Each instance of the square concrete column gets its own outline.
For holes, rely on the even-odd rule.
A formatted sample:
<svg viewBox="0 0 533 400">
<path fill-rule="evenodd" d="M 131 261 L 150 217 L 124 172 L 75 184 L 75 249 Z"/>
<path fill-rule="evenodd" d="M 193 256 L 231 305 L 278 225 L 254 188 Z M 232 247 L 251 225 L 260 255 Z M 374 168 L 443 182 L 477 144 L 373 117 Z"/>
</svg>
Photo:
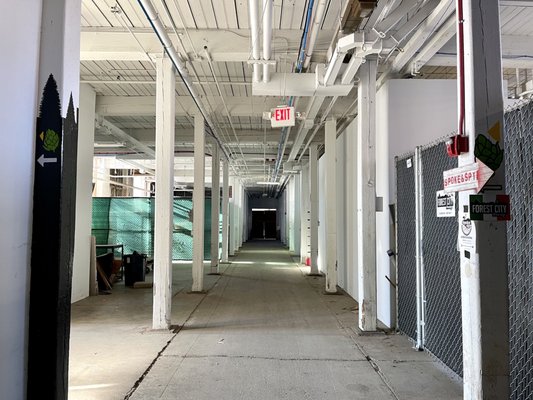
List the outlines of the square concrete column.
<svg viewBox="0 0 533 400">
<path fill-rule="evenodd" d="M 469 141 L 469 152 L 459 156 L 459 167 L 482 163 L 495 172 L 484 187 L 491 190 L 483 193 L 482 188 L 459 192 L 459 245 L 461 269 L 462 319 L 463 339 L 464 399 L 509 399 L 509 334 L 508 321 L 509 303 L 508 290 L 506 221 L 470 221 L 470 196 L 481 190 L 482 202 L 492 202 L 496 194 L 505 194 L 505 165 L 504 132 L 499 7 L 498 1 L 480 1 L 464 0 L 462 9 L 457 3 L 458 29 L 459 115 L 465 118 L 459 121 L 459 133 L 463 131 Z M 494 155 L 501 149 L 503 156 L 500 160 L 487 156 L 487 152 L 478 151 L 482 146 L 491 149 Z M 464 31 L 464 44 L 459 40 Z M 464 64 L 461 55 L 464 48 Z"/>
<path fill-rule="evenodd" d="M 229 160 L 224 160 L 223 165 L 223 189 L 222 212 L 222 262 L 226 263 L 228 262 L 229 244 L 229 211 Z"/>
<path fill-rule="evenodd" d="M 78 147 L 77 176 L 76 219 L 72 284 L 72 303 L 91 295 L 98 295 L 96 265 L 91 271 L 91 239 L 92 217 L 92 194 L 95 118 L 96 92 L 89 84 L 80 84 L 80 101 Z"/>
<path fill-rule="evenodd" d="M 310 257 L 309 249 L 310 243 L 309 237 L 310 231 L 310 202 L 309 179 L 309 165 L 307 164 L 302 166 L 300 183 L 301 201 L 300 215 L 301 229 L 300 236 L 301 234 L 300 245 L 300 263 L 305 264 L 308 257 Z"/>
<path fill-rule="evenodd" d="M 346 162 L 346 222 L 346 265 L 352 267 L 347 269 L 347 291 L 351 294 L 353 298 L 358 299 L 358 282 L 359 278 L 358 269 L 358 257 L 357 234 L 358 230 L 357 209 L 357 155 L 357 124 L 353 123 L 345 130 L 346 140 L 346 149 L 347 153 Z"/>
<path fill-rule="evenodd" d="M 235 228 L 236 203 L 235 198 L 235 191 L 236 185 L 234 176 L 229 179 L 230 186 L 229 190 L 230 194 L 229 205 L 229 211 L 228 215 L 229 219 L 228 228 L 228 252 L 229 256 L 234 256 L 236 247 L 235 241 L 235 237 L 236 233 Z"/>
<path fill-rule="evenodd" d="M 152 324 L 153 329 L 168 329 L 171 323 L 172 276 L 173 216 L 174 172 L 175 111 L 175 70 L 169 57 L 163 57 L 156 60 L 156 144 L 155 148 L 156 156 L 155 212 L 154 231 L 153 317 Z"/>
<path fill-rule="evenodd" d="M 193 279 L 192 292 L 203 292 L 204 270 L 203 264 L 204 258 L 204 242 L 205 202 L 205 120 L 200 114 L 196 114 L 194 122 L 194 178 L 193 201 L 193 256 L 192 275 Z"/>
<path fill-rule="evenodd" d="M 336 205 L 337 184 L 336 173 L 336 119 L 327 119 L 325 126 L 325 148 L 326 176 L 325 185 L 326 231 L 326 293 L 337 293 L 337 228 Z"/>
<path fill-rule="evenodd" d="M 220 223 L 219 219 L 220 209 L 220 162 L 218 145 L 214 142 L 212 148 L 212 179 L 211 202 L 211 274 L 219 274 L 219 233 Z"/>
<path fill-rule="evenodd" d="M 318 268 L 318 226 L 319 204 L 319 193 L 318 188 L 319 184 L 318 175 L 318 146 L 314 143 L 309 146 L 309 175 L 310 183 L 309 181 L 310 193 L 310 250 L 311 264 L 310 275 L 320 275 Z"/>
<path fill-rule="evenodd" d="M 358 90 L 358 119 L 357 188 L 358 220 L 357 247 L 359 279 L 358 285 L 359 319 L 359 328 L 364 331 L 375 331 L 377 326 L 376 237 L 376 158 L 375 149 L 376 127 L 376 109 L 375 105 L 376 91 L 376 78 L 377 64 L 376 60 L 367 59 L 366 63 L 361 65 L 359 75 L 360 80 Z"/>
</svg>

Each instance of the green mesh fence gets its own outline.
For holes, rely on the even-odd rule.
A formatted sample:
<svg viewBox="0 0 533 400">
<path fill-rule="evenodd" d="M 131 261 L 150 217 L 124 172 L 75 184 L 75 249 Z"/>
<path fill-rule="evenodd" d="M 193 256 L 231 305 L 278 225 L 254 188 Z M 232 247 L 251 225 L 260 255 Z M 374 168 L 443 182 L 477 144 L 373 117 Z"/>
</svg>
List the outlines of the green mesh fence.
<svg viewBox="0 0 533 400">
<path fill-rule="evenodd" d="M 154 241 L 154 214 L 155 200 L 151 198 L 93 198 L 92 215 L 93 213 L 92 233 L 96 238 L 96 244 L 124 244 L 124 254 L 129 254 L 135 251 L 152 257 Z M 192 198 L 175 198 L 173 207 L 174 211 L 173 248 L 173 260 L 192 260 L 193 245 L 191 212 L 192 208 Z M 211 233 L 211 198 L 205 198 L 204 259 L 210 259 Z M 221 215 L 219 215 L 219 243 L 221 243 Z M 221 253 L 221 248 L 219 244 L 219 257 Z M 103 248 L 100 252 L 106 252 Z"/>
</svg>

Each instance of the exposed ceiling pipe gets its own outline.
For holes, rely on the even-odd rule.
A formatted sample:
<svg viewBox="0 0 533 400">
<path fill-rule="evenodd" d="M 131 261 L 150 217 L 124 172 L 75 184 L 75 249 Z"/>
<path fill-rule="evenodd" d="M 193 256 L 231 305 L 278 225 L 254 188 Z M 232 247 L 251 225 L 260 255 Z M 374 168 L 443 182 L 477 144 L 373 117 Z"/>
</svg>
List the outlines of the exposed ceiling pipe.
<svg viewBox="0 0 533 400">
<path fill-rule="evenodd" d="M 206 122 L 211 129 L 211 134 L 224 154 L 227 160 L 230 160 L 230 156 L 215 130 L 215 126 L 196 91 L 185 67 L 182 63 L 176 50 L 175 50 L 163 24 L 157 12 L 154 8 L 150 0 L 137 0 L 143 10 L 165 50 L 177 71 Z"/>
<path fill-rule="evenodd" d="M 303 66 L 304 70 L 309 67 L 314 48 L 322 22 L 325 13 L 326 5 L 326 0 L 320 0 L 316 7 L 315 15 L 308 41 L 307 43 L 306 56 Z"/>
<path fill-rule="evenodd" d="M 263 0 L 263 60 L 266 61 L 270 60 L 271 54 L 272 30 L 273 0 Z M 263 82 L 267 83 L 269 80 L 269 66 L 267 62 L 263 66 Z"/>
<path fill-rule="evenodd" d="M 258 0 L 249 0 L 249 15 L 251 34 L 252 57 L 255 61 L 260 59 L 260 48 L 259 17 Z M 253 67 L 253 83 L 261 81 L 261 76 L 260 65 L 254 62 Z"/>
</svg>

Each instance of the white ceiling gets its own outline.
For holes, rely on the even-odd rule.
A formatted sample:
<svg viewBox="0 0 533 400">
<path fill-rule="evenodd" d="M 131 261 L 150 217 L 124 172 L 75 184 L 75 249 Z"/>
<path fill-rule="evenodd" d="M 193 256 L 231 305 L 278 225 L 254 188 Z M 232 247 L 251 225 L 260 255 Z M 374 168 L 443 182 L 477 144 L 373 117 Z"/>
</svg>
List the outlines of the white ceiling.
<svg viewBox="0 0 533 400">
<path fill-rule="evenodd" d="M 272 174 L 280 145 L 281 129 L 271 129 L 270 122 L 262 119 L 263 112 L 288 101 L 286 97 L 252 96 L 252 68 L 248 61 L 252 58 L 248 0 L 152 0 L 176 49 L 187 68 L 194 87 L 209 114 L 222 141 L 232 156 L 232 173 L 240 175 L 252 190 L 256 181 L 268 179 Z M 136 0 L 82 0 L 81 81 L 90 84 L 97 92 L 97 115 L 121 131 L 120 138 L 97 130 L 95 153 L 134 159 L 141 150 L 131 143 L 138 141 L 153 148 L 155 133 L 155 70 L 154 57 L 162 55 L 163 49 Z M 455 79 L 455 43 L 452 32 L 446 36 L 443 27 L 448 19 L 453 17 L 455 1 L 451 0 L 379 0 L 373 13 L 361 19 L 359 28 L 371 32 L 370 26 L 384 33 L 383 48 L 379 56 L 380 79 L 411 76 L 411 63 L 420 54 L 420 49 L 432 41 L 437 44 L 428 62 L 422 63 L 415 78 Z M 508 82 L 510 95 L 521 93 L 526 82 L 533 77 L 533 1 L 500 0 L 504 77 Z M 271 72 L 294 72 L 303 32 L 309 0 L 273 0 L 272 58 L 276 63 Z M 328 64 L 328 50 L 346 31 L 337 36 L 348 0 L 325 0 L 325 14 L 321 24 L 308 74 L 317 63 Z M 303 131 L 304 141 L 294 152 L 293 157 L 301 153 L 315 131 L 314 141 L 322 143 L 323 137 L 321 123 L 329 116 L 337 117 L 338 129 L 355 116 L 355 89 L 348 96 L 339 98 L 328 108 L 332 98 L 326 98 L 313 119 L 314 127 Z M 197 107 L 178 76 L 176 91 L 176 151 L 182 153 L 191 151 L 193 121 Z M 295 126 L 290 132 L 282 161 L 286 161 L 291 151 L 299 127 Z M 298 97 L 296 111 L 305 112 L 311 98 Z M 426 15 L 440 8 L 442 14 L 433 21 Z M 426 26 L 427 35 L 420 35 L 421 26 Z M 125 140 L 123 134 L 134 139 Z M 145 153 L 136 158 L 147 158 Z"/>
</svg>

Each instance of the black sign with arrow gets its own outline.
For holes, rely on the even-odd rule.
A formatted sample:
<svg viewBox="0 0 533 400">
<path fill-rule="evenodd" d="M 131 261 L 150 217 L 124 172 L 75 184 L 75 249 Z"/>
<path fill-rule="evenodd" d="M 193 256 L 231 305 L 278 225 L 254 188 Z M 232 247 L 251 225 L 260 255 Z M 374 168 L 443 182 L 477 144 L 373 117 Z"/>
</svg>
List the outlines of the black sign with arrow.
<svg viewBox="0 0 533 400">
<path fill-rule="evenodd" d="M 74 243 L 74 222 L 77 153 L 77 125 L 71 98 L 66 119 L 62 118 L 59 92 L 54 77 L 50 75 L 44 87 L 36 127 L 31 262 L 27 399 L 53 398 L 58 399 L 67 398 L 68 390 L 68 355 L 70 328 L 70 313 L 72 265 L 72 259 Z"/>
</svg>

